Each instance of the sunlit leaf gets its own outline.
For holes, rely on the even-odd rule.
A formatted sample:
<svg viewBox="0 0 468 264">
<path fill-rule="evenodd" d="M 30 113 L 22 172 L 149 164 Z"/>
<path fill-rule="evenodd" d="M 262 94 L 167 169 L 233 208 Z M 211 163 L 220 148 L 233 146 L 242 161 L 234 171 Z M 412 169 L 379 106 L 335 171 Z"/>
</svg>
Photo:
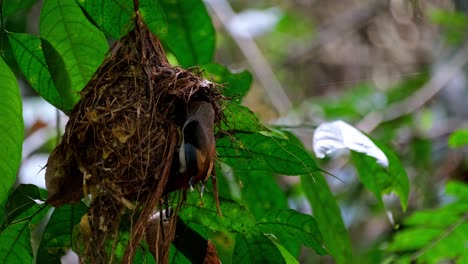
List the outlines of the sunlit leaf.
<svg viewBox="0 0 468 264">
<path fill-rule="evenodd" d="M 1 140 L 0 147 L 0 171 L 1 175 L 0 180 L 0 208 L 2 208 L 7 197 L 9 189 L 10 189 L 15 181 L 18 170 L 21 160 L 22 147 L 24 128 L 22 114 L 22 106 L 19 87 L 16 78 L 4 61 L 0 57 L 0 98 L 2 98 L 0 105 L 0 136 Z"/>
<path fill-rule="evenodd" d="M 93 20 L 95 24 L 107 34 L 115 39 L 118 39 L 132 29 L 131 19 L 133 14 L 133 2 L 126 0 L 76 0 L 79 4 Z"/>
<path fill-rule="evenodd" d="M 280 244 L 273 241 L 273 242 L 278 249 L 282 255 L 284 259 L 286 264 L 299 264 L 299 263 L 295 257 L 291 255 L 291 253 L 285 248 Z"/>
<path fill-rule="evenodd" d="M 240 103 L 247 93 L 252 83 L 253 78 L 251 73 L 246 70 L 234 73 L 225 67 L 221 65 L 217 64 L 208 64 L 200 67 L 204 70 L 204 77 L 210 80 L 223 86 L 222 91 L 225 96 L 232 98 L 231 102 Z"/>
<path fill-rule="evenodd" d="M 341 213 L 335 198 L 322 174 L 317 172 L 312 175 L 307 175 L 301 176 L 301 182 L 306 196 L 311 204 L 313 211 L 313 215 L 318 225 L 322 235 L 325 247 L 334 258 L 337 263 L 348 263 L 352 255 L 350 239 L 342 218 Z"/>
<path fill-rule="evenodd" d="M 8 38 L 19 66 L 26 79 L 35 90 L 43 98 L 61 110 L 64 104 L 61 96 L 57 90 L 51 77 L 43 51 L 41 40 L 40 38 L 35 36 L 21 33 L 8 33 Z"/>
<path fill-rule="evenodd" d="M 227 102 L 223 111 L 225 118 L 222 122 L 221 132 L 225 133 L 248 132 L 254 133 L 263 130 L 269 130 L 263 126 L 255 115 L 251 110 L 244 106 L 237 104 L 229 102 L 228 104 Z"/>
<path fill-rule="evenodd" d="M 468 259 L 466 247 L 468 240 L 468 205 L 466 202 L 466 196 L 468 188 L 465 184 L 452 182 L 448 184 L 447 189 L 453 195 L 458 198 L 454 202 L 438 209 L 418 211 L 405 220 L 403 224 L 403 229 L 394 236 L 392 243 L 388 246 L 387 250 L 401 255 L 398 262 L 401 263 L 400 259 L 413 261 L 411 263 L 439 263 L 443 261 L 453 260 L 457 263 L 461 259 Z M 457 191 L 462 191 L 460 196 Z"/>
<path fill-rule="evenodd" d="M 468 145 L 468 128 L 464 128 L 466 129 L 459 129 L 452 133 L 449 138 L 449 146 L 453 148 L 458 148 L 463 146 Z"/>
<path fill-rule="evenodd" d="M 65 69 L 61 71 L 51 71 L 55 84 L 59 91 L 71 90 L 77 93 L 84 87 L 102 62 L 108 49 L 107 41 L 103 33 L 93 26 L 87 19 L 75 1 L 45 0 L 42 6 L 39 26 L 41 35 L 53 48 L 62 59 Z M 50 62 L 45 51 L 45 55 L 49 68 L 54 65 L 57 60 L 56 58 Z M 56 80 L 69 80 L 69 84 L 63 84 Z M 60 76 L 54 76 L 54 74 L 65 74 L 64 72 L 68 73 L 66 77 Z M 65 109 L 71 109 L 72 106 L 68 105 Z M 66 88 L 60 88 L 65 85 L 70 87 Z"/>
<path fill-rule="evenodd" d="M 201 0 L 162 0 L 158 2 L 164 11 L 168 25 L 168 33 L 167 38 L 161 38 L 165 45 L 174 53 L 182 67 L 188 67 L 210 63 L 214 54 L 215 42 L 215 31 L 205 6 Z M 158 35 L 158 32 L 152 32 Z"/>
<path fill-rule="evenodd" d="M 60 263 L 60 258 L 65 254 L 67 250 L 71 248 L 76 239 L 73 235 L 73 227 L 80 222 L 81 218 L 87 211 L 87 208 L 82 202 L 74 205 L 65 205 L 55 209 L 50 218 L 42 236 L 37 255 L 37 259 L 38 263 L 52 263 L 50 262 Z"/>
</svg>

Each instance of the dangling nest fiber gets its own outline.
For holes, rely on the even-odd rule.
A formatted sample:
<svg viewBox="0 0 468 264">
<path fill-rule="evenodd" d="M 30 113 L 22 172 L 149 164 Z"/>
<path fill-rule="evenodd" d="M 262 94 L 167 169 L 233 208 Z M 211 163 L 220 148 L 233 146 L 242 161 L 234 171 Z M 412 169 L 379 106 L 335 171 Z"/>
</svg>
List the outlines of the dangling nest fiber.
<svg viewBox="0 0 468 264">
<path fill-rule="evenodd" d="M 81 92 L 81 99 L 72 111 L 62 141 L 50 156 L 46 173 L 49 184 L 49 202 L 56 206 L 76 201 L 88 194 L 93 198 L 88 212 L 81 221 L 83 260 L 92 263 L 105 263 L 113 261 L 115 244 L 124 219 L 130 223 L 128 245 L 122 261 L 127 263 L 131 261 L 148 225 L 148 220 L 156 209 L 162 210 L 162 203 L 167 201 L 169 190 L 165 190 L 169 178 L 175 175 L 171 172 L 172 159 L 180 141 L 180 130 L 189 101 L 195 100 L 211 102 L 216 114 L 215 123 L 219 123 L 222 115 L 220 104 L 222 97 L 216 85 L 199 76 L 199 74 L 169 65 L 159 40 L 151 33 L 136 12 L 135 28 L 114 45 L 93 78 Z M 163 263 L 167 252 L 159 253 Z"/>
</svg>

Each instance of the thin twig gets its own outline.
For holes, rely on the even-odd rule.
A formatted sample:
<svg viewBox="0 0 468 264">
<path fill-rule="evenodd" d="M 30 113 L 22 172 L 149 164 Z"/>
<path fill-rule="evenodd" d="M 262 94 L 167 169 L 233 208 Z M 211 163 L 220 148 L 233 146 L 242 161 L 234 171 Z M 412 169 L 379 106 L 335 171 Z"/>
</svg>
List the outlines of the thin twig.
<svg viewBox="0 0 468 264">
<path fill-rule="evenodd" d="M 205 1 L 211 9 L 216 17 L 220 20 L 224 27 L 230 34 L 239 47 L 241 51 L 244 55 L 254 74 L 267 93 L 273 105 L 280 115 L 285 115 L 291 107 L 291 102 L 280 83 L 275 76 L 269 64 L 251 36 L 242 37 L 238 36 L 232 32 L 229 23 L 236 15 L 229 3 L 225 0 L 205 0 Z"/>
<path fill-rule="evenodd" d="M 413 112 L 422 107 L 439 92 L 456 76 L 461 73 L 462 68 L 468 63 L 468 43 L 466 43 L 452 58 L 449 62 L 443 65 L 433 74 L 431 79 L 419 90 L 404 100 L 391 104 L 385 110 L 372 112 L 365 116 L 356 126 L 359 129 L 367 133 L 371 132 L 381 124 L 385 122 L 391 121 Z"/>
</svg>

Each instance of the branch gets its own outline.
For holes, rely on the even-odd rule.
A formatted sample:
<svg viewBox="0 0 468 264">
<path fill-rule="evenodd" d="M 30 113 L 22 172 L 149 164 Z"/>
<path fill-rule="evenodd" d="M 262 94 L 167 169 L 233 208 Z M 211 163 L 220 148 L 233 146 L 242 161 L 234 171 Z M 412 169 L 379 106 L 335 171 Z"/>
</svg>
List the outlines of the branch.
<svg viewBox="0 0 468 264">
<path fill-rule="evenodd" d="M 251 36 L 245 37 L 236 36 L 231 30 L 229 26 L 229 23 L 236 15 L 227 0 L 205 0 L 205 3 L 210 7 L 214 14 L 219 20 L 232 37 L 244 55 L 254 74 L 266 91 L 273 105 L 279 113 L 280 115 L 284 115 L 291 107 L 291 102 L 280 83 L 276 78 L 269 64 Z"/>
<path fill-rule="evenodd" d="M 468 43 L 465 44 L 452 58 L 449 62 L 444 64 L 433 74 L 431 79 L 420 89 L 402 101 L 396 102 L 390 105 L 385 110 L 372 112 L 365 116 L 356 126 L 356 127 L 365 132 L 368 133 L 372 131 L 382 123 L 391 121 L 413 112 L 422 107 L 447 85 L 456 75 L 461 74 L 462 69 L 468 62 Z"/>
</svg>

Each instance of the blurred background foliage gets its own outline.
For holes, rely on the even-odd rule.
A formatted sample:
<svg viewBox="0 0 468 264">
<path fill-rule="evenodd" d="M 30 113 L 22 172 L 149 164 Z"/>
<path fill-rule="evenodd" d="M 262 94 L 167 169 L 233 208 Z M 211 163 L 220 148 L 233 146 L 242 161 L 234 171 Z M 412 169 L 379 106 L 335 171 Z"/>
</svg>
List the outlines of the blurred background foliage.
<svg viewBox="0 0 468 264">
<path fill-rule="evenodd" d="M 345 223 L 349 230 L 356 263 L 376 263 L 398 259 L 408 251 L 420 249 L 403 246 L 405 233 L 415 225 L 420 227 L 426 221 L 420 219 L 428 209 L 429 218 L 442 214 L 445 206 L 461 205 L 453 213 L 459 216 L 451 225 L 441 228 L 449 231 L 453 228 L 466 228 L 468 210 L 460 201 L 467 196 L 466 185 L 450 185 L 454 199 L 445 193 L 446 182 L 453 180 L 468 183 L 467 138 L 466 130 L 461 130 L 451 137 L 449 146 L 449 136 L 456 130 L 468 127 L 468 91 L 467 87 L 468 39 L 468 4 L 462 0 L 410 0 L 354 1 L 332 0 L 257 1 L 236 0 L 225 1 L 206 0 L 217 33 L 215 61 L 234 71 L 240 71 L 247 68 L 254 76 L 254 82 L 243 103 L 255 112 L 262 121 L 288 129 L 301 138 L 306 147 L 312 147 L 313 128 L 325 121 L 341 119 L 372 135 L 376 139 L 393 147 L 404 164 L 410 180 L 410 194 L 407 212 L 402 212 L 398 199 L 393 196 L 384 197 L 385 208 L 380 207 L 377 199 L 358 180 L 354 166 L 349 163 L 350 155 L 344 153 L 320 161 L 320 166 L 337 177 L 328 179 L 341 207 Z M 20 176 L 35 173 L 30 181 L 41 181 L 43 176 L 37 172 L 47 159 L 47 155 L 55 145 L 56 125 L 59 119 L 58 129 L 63 129 L 66 117 L 56 118 L 54 109 L 45 105 L 26 81 L 19 79 L 23 97 L 26 137 Z M 9 31 L 38 34 L 38 23 L 41 1 L 9 0 L 11 9 L 4 10 L 4 17 L 8 16 L 5 26 Z M 288 198 L 289 206 L 304 212 L 310 212 L 298 179 L 293 177 L 277 177 L 282 189 Z M 20 74 L 4 33 L 1 42 L 2 57 L 16 74 Z M 331 258 L 318 256 L 311 250 L 304 250 L 299 259 L 301 263 L 331 263 Z M 467 231 L 456 234 L 466 243 L 460 250 L 466 250 Z M 393 213 L 393 225 L 385 213 L 386 209 Z M 422 233 L 412 233 L 410 240 Z M 446 250 L 454 246 L 448 242 Z M 428 241 L 420 243 L 422 248 Z"/>
</svg>

